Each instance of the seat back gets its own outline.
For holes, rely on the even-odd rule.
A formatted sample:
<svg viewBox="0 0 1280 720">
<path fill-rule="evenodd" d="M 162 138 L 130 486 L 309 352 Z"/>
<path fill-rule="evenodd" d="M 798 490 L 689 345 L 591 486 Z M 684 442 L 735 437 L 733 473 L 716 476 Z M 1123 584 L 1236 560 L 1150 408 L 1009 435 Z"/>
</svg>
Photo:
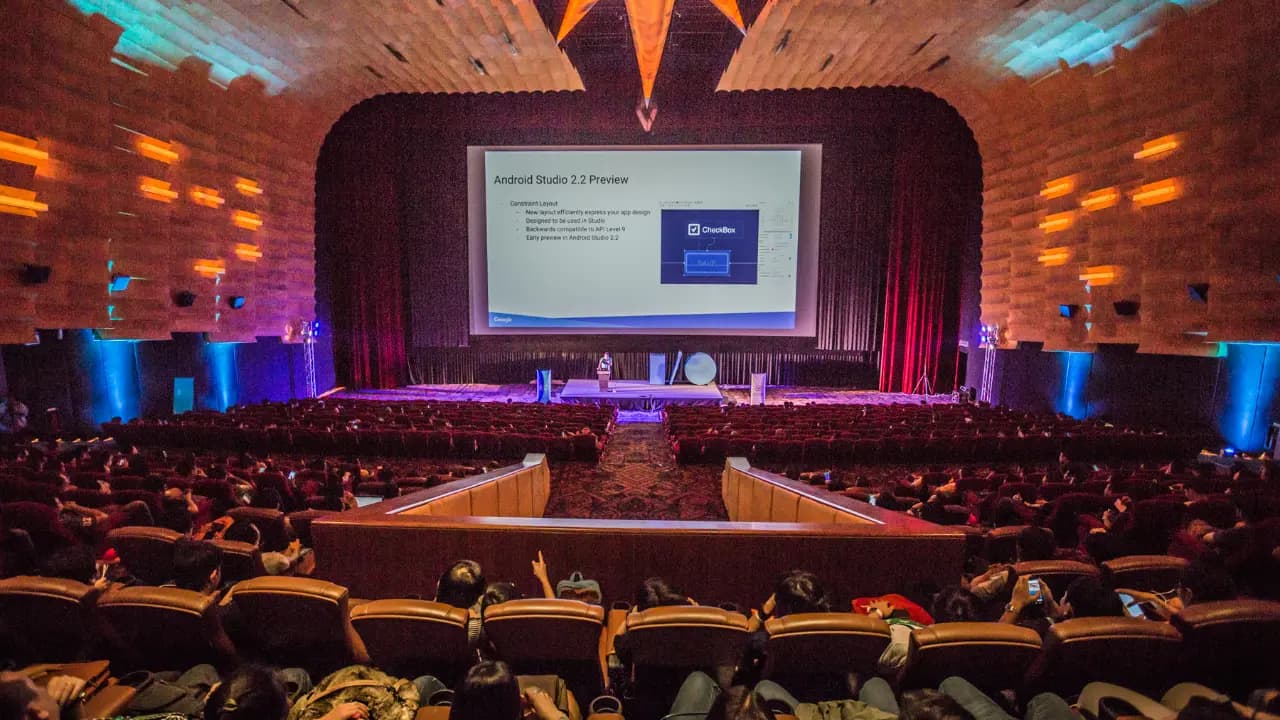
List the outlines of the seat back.
<svg viewBox="0 0 1280 720">
<path fill-rule="evenodd" d="M 113 671 L 124 672 L 143 669 L 151 671 L 181 670 L 205 662 L 225 669 L 235 662 L 235 649 L 222 627 L 219 610 L 214 596 L 177 588 L 137 586 L 110 591 L 100 600 L 97 607 L 107 627 Z"/>
<path fill-rule="evenodd" d="M 519 669 L 522 661 L 593 660 L 598 659 L 600 638 L 605 614 L 603 607 L 575 600 L 561 599 L 525 599 L 511 601 L 487 607 L 484 613 L 484 631 L 499 656 Z"/>
<path fill-rule="evenodd" d="M 1026 686 L 1032 692 L 1051 691 L 1064 696 L 1077 694 L 1089 682 L 1106 681 L 1156 696 L 1166 689 L 1177 659 L 1182 637 L 1178 631 L 1166 623 L 1126 617 L 1092 617 L 1067 620 L 1054 625 L 1044 640 L 1041 654 L 1028 672 Z"/>
<path fill-rule="evenodd" d="M 392 674 L 401 677 L 416 677 L 430 672 L 451 687 L 471 660 L 467 631 L 467 610 L 431 601 L 403 599 L 385 599 L 361 604 L 351 610 L 351 624 L 361 638 L 374 664 Z"/>
<path fill-rule="evenodd" d="M 1182 570 L 1188 565 L 1188 561 L 1182 558 L 1164 555 L 1133 555 L 1111 559 L 1100 564 L 1104 578 L 1113 588 L 1128 588 L 1151 592 L 1166 592 L 1177 587 Z"/>
<path fill-rule="evenodd" d="M 238 507 L 228 510 L 226 514 L 238 522 L 245 521 L 253 524 L 258 528 L 261 538 L 261 547 L 267 551 L 281 551 L 288 545 L 289 539 L 285 524 L 285 515 L 282 511 L 269 508 Z"/>
<path fill-rule="evenodd" d="M 235 626 L 230 628 L 233 641 L 244 658 L 285 667 L 302 667 L 317 677 L 349 664 L 367 661 L 367 654 L 350 624 L 348 613 L 348 592 L 345 587 L 312 578 L 280 576 L 265 576 L 238 582 L 228 593 L 236 618 Z"/>
<path fill-rule="evenodd" d="M 1193 604 L 1173 616 L 1170 623 L 1184 636 L 1179 661 L 1179 676 L 1183 679 L 1193 680 L 1228 693 L 1244 692 L 1255 688 L 1273 686 L 1280 681 L 1280 664 L 1277 660 L 1276 648 L 1280 648 L 1280 603 L 1253 599 L 1234 600 Z"/>
<path fill-rule="evenodd" d="M 0 644 L 10 657 L 20 665 L 49 662 L 73 662 L 85 659 L 92 633 L 92 609 L 96 591 L 91 587 L 72 580 L 28 576 L 0 579 Z"/>
<path fill-rule="evenodd" d="M 1041 650 L 1041 639 L 1034 630 L 1016 625 L 984 622 L 939 623 L 916 629 L 911 634 L 909 655 L 911 659 L 902 679 L 903 689 L 935 687 L 948 676 L 959 675 L 989 694 L 1020 686 L 1026 671 Z"/>
<path fill-rule="evenodd" d="M 1068 585 L 1078 577 L 1100 577 L 1100 571 L 1097 566 L 1076 561 L 1064 560 L 1045 560 L 1043 561 L 1029 561 L 1016 563 L 1014 567 L 1015 571 L 1019 577 L 1028 576 L 1037 577 L 1050 586 L 1055 599 L 1061 600 Z"/>
<path fill-rule="evenodd" d="M 267 574 L 263 564 L 261 553 L 258 547 L 250 544 L 236 541 L 214 540 L 213 544 L 222 550 L 222 576 L 224 584 L 233 584 L 248 579 L 262 576 Z"/>
<path fill-rule="evenodd" d="M 1006 526 L 993 529 L 987 533 L 985 555 L 986 559 L 992 562 L 1014 562 L 1017 552 L 1017 538 L 1019 534 L 1026 526 Z"/>
<path fill-rule="evenodd" d="M 768 636 L 764 677 L 776 681 L 803 701 L 835 700 L 847 692 L 845 678 L 851 671 L 867 675 L 875 672 L 877 661 L 890 642 L 890 628 L 881 618 L 856 613 L 802 613 L 771 619 L 765 624 Z"/>
<path fill-rule="evenodd" d="M 145 584 L 158 585 L 168 582 L 172 577 L 173 546 L 182 535 L 175 531 L 159 527 L 132 526 L 114 529 L 107 534 L 107 544 L 116 551 L 129 572 Z"/>
<path fill-rule="evenodd" d="M 719 608 L 693 606 L 665 606 L 632 613 L 627 618 L 627 634 L 633 660 L 636 665 L 671 668 L 708 668 L 735 664 L 740 660 L 747 641 L 747 622 L 744 615 Z"/>
</svg>

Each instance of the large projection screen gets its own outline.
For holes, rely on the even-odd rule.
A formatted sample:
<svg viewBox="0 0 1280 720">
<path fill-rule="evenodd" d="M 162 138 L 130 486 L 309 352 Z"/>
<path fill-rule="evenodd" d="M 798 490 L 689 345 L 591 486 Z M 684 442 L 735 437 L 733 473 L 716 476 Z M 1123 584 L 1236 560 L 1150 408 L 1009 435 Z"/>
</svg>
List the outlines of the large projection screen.
<svg viewBox="0 0 1280 720">
<path fill-rule="evenodd" d="M 821 160 L 821 145 L 468 147 L 469 244 L 471 331 L 474 335 L 567 334 L 734 335 L 811 337 L 815 335 Z"/>
</svg>

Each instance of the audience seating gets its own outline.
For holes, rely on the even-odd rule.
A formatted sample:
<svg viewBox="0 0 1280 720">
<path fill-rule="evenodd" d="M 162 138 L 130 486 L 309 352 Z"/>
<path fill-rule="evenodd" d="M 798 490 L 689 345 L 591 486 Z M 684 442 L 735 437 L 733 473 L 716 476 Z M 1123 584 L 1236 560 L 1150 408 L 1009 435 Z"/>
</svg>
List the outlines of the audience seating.
<svg viewBox="0 0 1280 720">
<path fill-rule="evenodd" d="M 266 508 L 246 507 L 236 507 L 227 511 L 226 515 L 232 518 L 237 522 L 243 521 L 252 523 L 260 531 L 260 546 L 267 551 L 281 551 L 288 545 L 288 535 L 285 524 L 285 514 L 279 510 Z M 259 475 L 253 479 L 258 483 L 258 487 L 262 488 L 263 477 Z"/>
<path fill-rule="evenodd" d="M 602 691 L 607 681 L 607 671 L 601 651 L 605 612 L 601 606 L 568 599 L 524 599 L 510 601 L 484 608 L 484 633 L 499 657 L 511 664 L 515 671 L 522 674 L 555 674 L 569 679 L 571 687 L 584 689 L 594 695 Z"/>
<path fill-rule="evenodd" d="M 802 613 L 767 620 L 768 639 L 765 650 L 766 663 L 763 672 L 763 677 L 777 681 L 802 700 L 834 699 L 845 687 L 845 678 L 848 673 L 858 673 L 866 677 L 875 671 L 877 661 L 890 642 L 890 627 L 880 618 L 854 613 Z"/>
<path fill-rule="evenodd" d="M 224 585 L 237 583 L 241 581 L 266 575 L 266 571 L 263 564 L 261 552 L 258 547 L 243 542 L 220 540 L 213 540 L 213 544 L 222 550 L 222 580 Z"/>
<path fill-rule="evenodd" d="M 92 609 L 97 592 L 93 587 L 74 581 L 58 578 L 21 576 L 0 580 L 0 640 L 7 651 L 3 654 L 22 665 L 40 662 L 75 662 L 88 659 L 94 633 Z"/>
<path fill-rule="evenodd" d="M 1178 584 L 1180 572 L 1188 565 L 1188 561 L 1182 558 L 1164 555 L 1135 555 L 1116 558 L 1101 563 L 1102 576 L 1111 588 L 1129 588 L 1149 592 L 1166 592 L 1175 588 Z"/>
<path fill-rule="evenodd" d="M 468 614 L 466 610 L 431 601 L 406 599 L 370 600 L 351 609 L 351 625 L 362 639 L 373 663 L 390 673 L 404 677 L 416 677 L 428 673 L 433 674 L 452 687 L 473 660 L 468 644 L 467 626 Z"/>
<path fill-rule="evenodd" d="M 1259 687 L 1271 687 L 1280 681 L 1280 657 L 1276 654 L 1280 645 L 1280 602 L 1242 600 L 1196 603 L 1173 616 L 1170 622 L 1183 636 L 1178 675 L 1180 679 L 1192 679 L 1225 692 L 1240 693 Z"/>
<path fill-rule="evenodd" d="M 987 533 L 984 553 L 984 557 L 991 563 L 1011 563 L 1016 560 L 1017 550 L 1017 537 L 1027 526 L 1023 525 L 1013 526 L 997 527 Z"/>
<path fill-rule="evenodd" d="M 352 627 L 348 613 L 348 593 L 345 587 L 309 578 L 264 576 L 243 581 L 233 586 L 224 601 L 229 604 L 234 621 L 228 629 L 237 648 L 244 658 L 285 667 L 302 667 L 318 677 L 349 664 L 369 662 L 369 658 L 361 640 Z"/>
<path fill-rule="evenodd" d="M 736 664 L 741 657 L 747 641 L 747 619 L 740 613 L 713 607 L 685 606 L 654 607 L 628 615 L 626 622 L 628 641 L 633 662 L 638 667 L 652 666 L 664 668 L 701 669 Z"/>
<path fill-rule="evenodd" d="M 1176 665 L 1182 637 L 1178 631 L 1166 623 L 1127 617 L 1095 617 L 1064 620 L 1054 624 L 1044 639 L 1042 652 L 1028 671 L 1026 679 L 1027 695 L 1048 690 L 1068 697 L 1076 694 L 1091 681 L 1107 681 L 1150 694 L 1158 694 L 1166 690 Z"/>
<path fill-rule="evenodd" d="M 1018 577 L 1026 576 L 1039 578 L 1050 586 L 1055 600 L 1061 601 L 1068 585 L 1078 577 L 1100 577 L 1100 572 L 1097 566 L 1083 562 L 1064 560 L 1045 560 L 1043 561 L 1029 561 L 1016 563 L 1013 568 Z"/>
<path fill-rule="evenodd" d="M 222 626 L 218 604 L 213 596 L 177 588 L 138 586 L 111 590 L 98 601 L 97 611 L 108 628 L 109 652 L 113 670 L 119 673 L 135 670 L 161 671 L 174 670 L 182 671 L 197 664 L 208 663 L 225 670 L 234 664 L 236 651 Z"/>
<path fill-rule="evenodd" d="M 921 688 L 935 688 L 947 677 L 959 675 L 987 693 L 997 693 L 1006 689 L 1015 689 L 1021 686 L 1026 669 L 1031 666 L 1041 649 L 1041 639 L 1034 630 L 1016 625 L 986 622 L 953 622 L 937 624 L 912 630 L 909 648 L 909 662 L 901 677 L 901 685 L 904 689 Z"/>
<path fill-rule="evenodd" d="M 151 585 L 160 585 L 170 581 L 172 577 L 173 548 L 175 543 L 183 535 L 175 531 L 159 527 L 132 526 L 114 529 L 107 534 L 107 544 L 114 549 L 129 572 L 143 583 Z"/>
</svg>

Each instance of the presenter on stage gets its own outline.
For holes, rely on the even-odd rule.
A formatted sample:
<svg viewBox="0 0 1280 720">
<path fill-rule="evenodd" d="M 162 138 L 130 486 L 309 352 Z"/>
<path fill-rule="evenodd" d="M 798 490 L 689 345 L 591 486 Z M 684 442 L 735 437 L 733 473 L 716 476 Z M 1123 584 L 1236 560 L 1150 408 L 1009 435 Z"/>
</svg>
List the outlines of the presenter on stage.
<svg viewBox="0 0 1280 720">
<path fill-rule="evenodd" d="M 609 391 L 609 383 L 611 375 L 613 361 L 609 352 L 605 352 L 599 361 L 597 367 L 597 376 L 599 384 L 599 389 L 602 393 Z"/>
</svg>

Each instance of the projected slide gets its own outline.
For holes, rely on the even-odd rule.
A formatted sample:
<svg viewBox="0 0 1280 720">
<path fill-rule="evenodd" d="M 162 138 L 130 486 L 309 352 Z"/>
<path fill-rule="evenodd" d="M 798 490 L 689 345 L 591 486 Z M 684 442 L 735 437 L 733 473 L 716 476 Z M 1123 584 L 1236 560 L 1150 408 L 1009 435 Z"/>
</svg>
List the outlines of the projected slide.
<svg viewBox="0 0 1280 720">
<path fill-rule="evenodd" d="M 800 149 L 596 149 L 508 150 L 486 149 L 483 153 L 483 277 L 472 277 L 487 289 L 480 301 L 487 305 L 479 328 L 473 314 L 473 332 L 535 330 L 573 332 L 631 332 L 796 330 L 800 237 L 802 154 Z"/>
</svg>

